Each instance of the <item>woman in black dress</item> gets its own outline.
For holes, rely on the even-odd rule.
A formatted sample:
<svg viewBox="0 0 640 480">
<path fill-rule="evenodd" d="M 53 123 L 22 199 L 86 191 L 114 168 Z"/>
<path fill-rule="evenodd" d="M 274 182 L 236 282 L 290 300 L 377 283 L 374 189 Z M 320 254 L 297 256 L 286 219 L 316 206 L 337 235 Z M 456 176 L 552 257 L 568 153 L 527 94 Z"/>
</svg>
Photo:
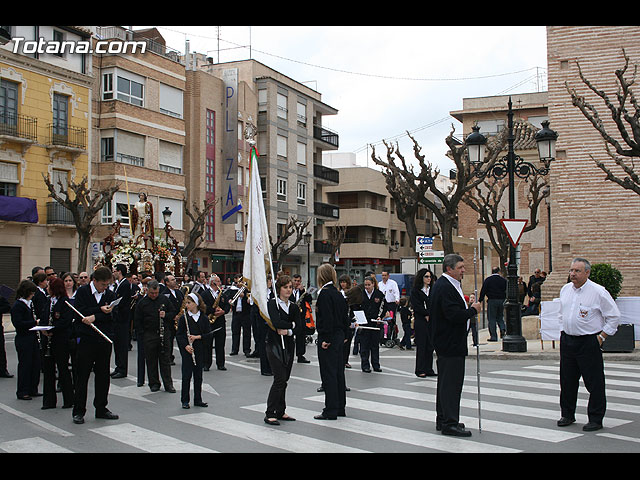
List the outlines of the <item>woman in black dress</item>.
<svg viewBox="0 0 640 480">
<path fill-rule="evenodd" d="M 29 330 L 37 325 L 37 321 L 33 311 L 32 301 L 37 289 L 36 285 L 28 280 L 22 280 L 16 291 L 16 300 L 11 310 L 11 320 L 16 332 L 14 341 L 18 359 L 17 382 L 17 398 L 21 400 L 31 400 L 35 396 L 42 396 L 38 393 L 41 365 L 41 354 L 38 337 L 39 333 Z"/>
<path fill-rule="evenodd" d="M 432 339 L 431 324 L 429 321 L 429 311 L 430 301 L 429 297 L 430 289 L 436 280 L 435 275 L 428 268 L 423 268 L 418 271 L 415 277 L 410 299 L 411 304 L 414 314 L 414 334 L 416 350 L 416 359 L 415 374 L 421 378 L 438 375 L 433 371 L 433 356 L 434 348 Z"/>
<path fill-rule="evenodd" d="M 273 383 L 268 395 L 264 422 L 270 425 L 280 425 L 279 420 L 292 421 L 296 419 L 285 414 L 286 404 L 285 398 L 287 383 L 292 369 L 295 345 L 293 334 L 295 327 L 301 320 L 300 311 L 290 299 L 292 292 L 292 281 L 288 275 L 279 275 L 275 286 L 277 297 L 269 300 L 267 305 L 270 321 L 273 328 L 268 328 L 265 341 L 266 353 L 273 375 Z"/>
<path fill-rule="evenodd" d="M 60 278 L 54 278 L 49 283 L 48 289 L 50 297 L 50 312 L 49 325 L 53 325 L 53 329 L 45 333 L 48 342 L 52 342 L 43 359 L 43 409 L 55 408 L 57 401 L 55 375 L 56 367 L 58 372 L 58 376 L 63 398 L 63 408 L 72 408 L 74 396 L 72 378 L 68 367 L 70 357 L 72 337 L 72 327 L 74 313 L 67 303 L 68 298 L 64 280 Z"/>
</svg>

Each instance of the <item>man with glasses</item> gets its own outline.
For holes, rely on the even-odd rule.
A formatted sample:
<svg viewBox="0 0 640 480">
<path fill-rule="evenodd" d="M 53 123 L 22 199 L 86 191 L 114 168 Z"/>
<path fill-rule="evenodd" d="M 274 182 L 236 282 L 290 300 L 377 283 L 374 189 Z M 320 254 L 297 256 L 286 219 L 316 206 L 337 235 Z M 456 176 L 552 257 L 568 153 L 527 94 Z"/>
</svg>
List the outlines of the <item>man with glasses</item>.
<svg viewBox="0 0 640 480">
<path fill-rule="evenodd" d="M 89 283 L 89 276 L 87 272 L 80 272 L 78 276 L 78 287 L 86 285 Z"/>
</svg>

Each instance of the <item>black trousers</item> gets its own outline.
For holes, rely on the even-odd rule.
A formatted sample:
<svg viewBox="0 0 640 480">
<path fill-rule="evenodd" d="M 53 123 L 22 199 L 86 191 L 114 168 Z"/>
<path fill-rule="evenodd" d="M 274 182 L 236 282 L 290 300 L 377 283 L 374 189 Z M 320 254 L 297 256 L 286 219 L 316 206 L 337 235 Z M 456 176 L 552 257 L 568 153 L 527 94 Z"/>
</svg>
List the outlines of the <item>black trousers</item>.
<svg viewBox="0 0 640 480">
<path fill-rule="evenodd" d="M 438 372 L 436 402 L 436 424 L 444 428 L 451 427 L 455 427 L 459 422 L 460 403 L 463 385 L 465 370 L 465 356 L 454 356 L 448 357 L 438 356 L 437 361 Z"/>
<path fill-rule="evenodd" d="M 325 395 L 325 406 L 322 413 L 328 417 L 335 417 L 338 415 L 344 415 L 346 402 L 345 366 L 343 344 L 344 346 L 344 332 L 340 330 L 334 333 L 330 338 L 326 340 L 331 345 L 326 349 L 322 348 L 321 342 L 319 342 L 317 352 L 319 364 L 321 380 Z"/>
<path fill-rule="evenodd" d="M 414 322 L 414 334 L 416 353 L 416 360 L 415 371 L 416 375 L 423 374 L 430 374 L 434 372 L 433 367 L 433 358 L 434 348 L 431 337 L 431 323 L 423 319 L 418 319 L 416 318 Z"/>
<path fill-rule="evenodd" d="M 17 372 L 17 388 L 16 393 L 18 397 L 29 395 L 33 395 L 38 393 L 38 387 L 40 379 L 41 363 L 41 352 L 35 332 L 34 334 L 20 335 L 16 334 L 14 341 L 17 354 L 18 365 Z"/>
<path fill-rule="evenodd" d="M 196 356 L 197 363 L 194 365 L 192 356 L 185 350 L 181 348 L 181 368 L 182 376 L 181 399 L 181 403 L 188 404 L 190 400 L 190 390 L 191 380 L 193 377 L 194 401 L 196 403 L 202 402 L 202 400 L 203 365 L 198 362 L 198 357 Z"/>
<path fill-rule="evenodd" d="M 66 335 L 62 338 L 57 338 L 54 333 L 51 345 L 51 356 L 43 355 L 42 360 L 43 382 L 43 407 L 55 407 L 57 402 L 56 385 L 56 368 L 58 372 L 58 377 L 62 392 L 63 400 L 63 405 L 73 405 L 73 383 L 71 373 L 68 366 L 70 357 L 70 340 Z"/>
<path fill-rule="evenodd" d="M 251 350 L 251 319 L 249 313 L 243 313 L 239 314 L 233 313 L 231 327 L 232 335 L 232 343 L 231 352 L 235 354 L 239 353 L 241 334 L 242 336 L 242 350 L 244 354 L 249 354 Z"/>
<path fill-rule="evenodd" d="M 585 387 L 590 394 L 587 409 L 589 421 L 598 423 L 602 423 L 606 408 L 605 384 L 604 367 L 602 353 L 596 334 L 580 336 L 571 336 L 561 331 L 560 348 L 560 384 L 561 390 L 560 397 L 561 417 L 575 418 L 575 413 L 577 401 L 579 382 L 580 377 L 582 377 Z"/>
<path fill-rule="evenodd" d="M 114 350 L 115 372 L 127 375 L 128 367 L 128 354 L 130 342 L 130 326 L 128 320 L 126 323 L 118 322 L 114 322 L 113 329 L 114 327 L 114 344 L 113 346 Z"/>
<path fill-rule="evenodd" d="M 97 414 L 102 414 L 107 410 L 109 386 L 110 386 L 110 365 L 112 348 L 111 344 L 101 338 L 92 338 L 82 337 L 78 343 L 76 349 L 76 361 L 77 381 L 75 388 L 73 415 L 84 415 L 86 411 L 87 394 L 89 378 L 92 371 L 94 372 L 94 399 L 93 404 Z"/>
<path fill-rule="evenodd" d="M 226 321 L 224 317 L 219 317 L 211 326 L 212 330 L 218 330 L 209 337 L 203 342 L 205 361 L 204 368 L 208 369 L 212 366 L 213 360 L 213 354 L 215 350 L 216 366 L 219 368 L 224 367 L 225 361 L 226 326 Z"/>
<path fill-rule="evenodd" d="M 164 337 L 164 345 L 161 345 L 160 336 L 154 332 L 144 332 L 144 354 L 149 382 L 149 387 L 160 386 L 161 384 L 160 379 L 162 379 L 162 383 L 166 389 L 173 386 L 171 375 L 171 364 L 168 337 L 166 334 Z"/>
<path fill-rule="evenodd" d="M 373 330 L 363 328 L 358 330 L 358 335 L 360 342 L 359 351 L 360 349 L 361 365 L 362 370 L 373 368 L 378 369 L 380 368 L 379 355 L 379 349 L 381 334 L 381 330 L 377 328 Z"/>
<path fill-rule="evenodd" d="M 266 347 L 266 354 L 270 364 L 273 375 L 273 382 L 268 395 L 265 416 L 268 418 L 279 418 L 284 415 L 286 407 L 286 393 L 287 383 L 291 373 L 294 356 L 294 344 L 292 339 L 285 338 L 285 347 L 288 352 L 288 361 L 285 363 L 274 354 L 271 348 Z"/>
</svg>

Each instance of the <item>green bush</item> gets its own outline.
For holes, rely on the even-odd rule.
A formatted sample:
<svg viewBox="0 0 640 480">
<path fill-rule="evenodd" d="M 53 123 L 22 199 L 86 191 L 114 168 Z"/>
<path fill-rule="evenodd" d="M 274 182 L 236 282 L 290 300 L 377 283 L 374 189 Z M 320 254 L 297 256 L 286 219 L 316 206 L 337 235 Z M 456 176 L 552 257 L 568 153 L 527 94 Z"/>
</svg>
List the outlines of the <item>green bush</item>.
<svg viewBox="0 0 640 480">
<path fill-rule="evenodd" d="M 600 263 L 591 265 L 591 272 L 589 277 L 592 281 L 601 285 L 607 290 L 614 299 L 616 299 L 621 289 L 623 277 L 619 270 L 609 264 Z"/>
</svg>

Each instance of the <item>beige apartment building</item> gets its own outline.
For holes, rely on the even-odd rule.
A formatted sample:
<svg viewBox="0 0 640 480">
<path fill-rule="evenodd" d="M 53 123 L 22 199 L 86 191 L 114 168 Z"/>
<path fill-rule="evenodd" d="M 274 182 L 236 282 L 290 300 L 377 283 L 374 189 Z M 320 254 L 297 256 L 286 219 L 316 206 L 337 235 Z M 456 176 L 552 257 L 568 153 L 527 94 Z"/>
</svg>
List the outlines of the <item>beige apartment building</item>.
<svg viewBox="0 0 640 480">
<path fill-rule="evenodd" d="M 547 92 L 530 93 L 472 98 L 463 98 L 463 109 L 450 112 L 453 117 L 462 123 L 462 131 L 465 137 L 470 134 L 476 122 L 484 136 L 489 138 L 508 128 L 507 121 L 508 101 L 511 96 L 514 115 L 514 146 L 515 154 L 536 166 L 540 166 L 534 134 L 541 128 L 541 122 L 549 119 L 548 115 Z M 518 246 L 519 273 L 526 282 L 536 268 L 549 272 L 552 268 L 551 256 L 552 250 L 549 241 L 549 199 L 542 202 L 538 210 L 538 224 L 536 228 L 523 234 Z M 485 226 L 477 223 L 479 215 L 472 208 L 461 201 L 458 212 L 458 233 L 464 237 L 482 238 L 490 246 L 490 240 Z M 516 177 L 515 191 L 516 195 L 516 218 L 529 219 L 530 215 L 528 195 L 530 183 Z M 506 189 L 499 207 L 506 219 L 509 214 L 508 195 Z M 495 256 L 495 262 L 486 269 L 498 266 L 499 257 Z M 505 157 L 507 153 L 506 146 L 499 158 Z M 552 169 L 557 167 L 552 162 Z M 556 127 L 551 123 L 550 128 Z"/>
<path fill-rule="evenodd" d="M 583 84 L 579 77 L 578 64 L 587 78 L 600 90 L 604 90 L 614 102 L 619 88 L 614 71 L 624 66 L 623 47 L 630 60 L 627 78 L 632 78 L 634 68 L 640 61 L 640 26 L 549 26 L 547 32 L 548 83 L 548 105 L 551 127 L 558 132 L 556 161 L 552 163 L 551 179 L 551 220 L 553 272 L 544 285 L 543 296 L 554 298 L 566 281 L 571 260 L 577 256 L 585 257 L 593 263 L 609 263 L 619 269 L 624 277 L 620 296 L 640 296 L 640 257 L 636 253 L 640 228 L 640 196 L 605 179 L 605 173 L 596 166 L 594 159 L 604 162 L 618 175 L 625 176 L 606 152 L 603 140 L 591 124 L 572 103 L 566 85 L 577 90 L 597 109 L 606 128 L 617 139 L 622 140 L 603 102 Z"/>
</svg>

